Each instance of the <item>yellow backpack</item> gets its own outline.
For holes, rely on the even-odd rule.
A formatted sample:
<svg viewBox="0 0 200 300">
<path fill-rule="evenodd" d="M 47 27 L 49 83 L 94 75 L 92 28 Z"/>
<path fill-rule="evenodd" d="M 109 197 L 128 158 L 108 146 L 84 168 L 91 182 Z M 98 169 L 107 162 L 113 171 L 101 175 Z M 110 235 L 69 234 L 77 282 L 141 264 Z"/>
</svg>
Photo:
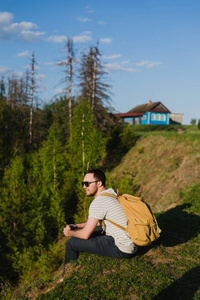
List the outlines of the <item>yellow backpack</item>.
<svg viewBox="0 0 200 300">
<path fill-rule="evenodd" d="M 136 245 L 141 246 L 146 246 L 160 237 L 161 230 L 158 226 L 157 220 L 153 214 L 149 205 L 143 201 L 141 197 L 136 197 L 128 194 L 124 194 L 119 196 L 117 196 L 104 192 L 99 196 L 107 196 L 115 198 L 119 201 L 128 219 L 128 223 L 126 228 L 110 220 L 106 219 L 109 222 L 125 231 L 129 234 L 131 239 Z"/>
</svg>

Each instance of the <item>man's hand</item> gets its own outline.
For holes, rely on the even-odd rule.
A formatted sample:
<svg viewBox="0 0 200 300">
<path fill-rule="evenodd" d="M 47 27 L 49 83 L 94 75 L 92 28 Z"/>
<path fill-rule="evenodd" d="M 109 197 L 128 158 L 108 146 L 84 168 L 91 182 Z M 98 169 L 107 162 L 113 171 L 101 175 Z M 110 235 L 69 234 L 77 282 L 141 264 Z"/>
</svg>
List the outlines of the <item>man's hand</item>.
<svg viewBox="0 0 200 300">
<path fill-rule="evenodd" d="M 74 230 L 78 228 L 79 227 L 75 224 L 71 224 L 69 225 L 72 231 L 73 230 Z"/>
<path fill-rule="evenodd" d="M 72 230 L 73 231 L 77 229 L 83 228 L 86 223 L 85 221 L 84 223 L 76 224 L 67 224 L 65 228 L 63 230 L 64 235 L 67 237 L 75 236 L 72 234 Z"/>
<path fill-rule="evenodd" d="M 63 230 L 63 232 L 66 237 L 70 237 L 72 235 L 70 234 L 72 230 L 70 226 L 72 225 L 67 225 Z"/>
<path fill-rule="evenodd" d="M 75 237 L 84 239 L 88 239 L 96 227 L 98 223 L 99 225 L 99 220 L 94 218 L 89 218 L 86 223 L 74 224 L 66 225 L 66 226 L 63 230 L 64 235 L 67 237 Z M 74 229 L 78 229 L 79 230 L 74 230 Z"/>
</svg>

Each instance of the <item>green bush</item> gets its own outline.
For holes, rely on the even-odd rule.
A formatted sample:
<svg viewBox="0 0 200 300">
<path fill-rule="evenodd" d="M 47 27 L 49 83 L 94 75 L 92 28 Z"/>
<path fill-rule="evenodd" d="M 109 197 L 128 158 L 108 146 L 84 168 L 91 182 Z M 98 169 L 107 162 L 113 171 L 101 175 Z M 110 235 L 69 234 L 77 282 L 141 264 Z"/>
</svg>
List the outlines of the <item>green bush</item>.
<svg viewBox="0 0 200 300">
<path fill-rule="evenodd" d="M 133 127 L 129 125 L 125 125 L 121 126 L 122 125 L 116 125 L 112 130 L 110 133 L 108 140 L 107 138 L 106 149 L 106 157 L 105 157 L 103 162 L 103 166 L 106 170 L 110 170 L 119 164 L 119 163 L 123 157 L 135 144 L 138 138 Z"/>
<path fill-rule="evenodd" d="M 169 124 L 171 125 L 132 125 L 133 129 L 134 127 L 135 132 L 143 132 L 160 131 L 175 131 L 175 132 L 179 129 L 185 130 L 183 129 L 185 128 L 181 125 Z"/>
<path fill-rule="evenodd" d="M 198 121 L 196 119 L 192 119 L 190 123 L 192 126 L 196 125 L 196 121 Z"/>
</svg>

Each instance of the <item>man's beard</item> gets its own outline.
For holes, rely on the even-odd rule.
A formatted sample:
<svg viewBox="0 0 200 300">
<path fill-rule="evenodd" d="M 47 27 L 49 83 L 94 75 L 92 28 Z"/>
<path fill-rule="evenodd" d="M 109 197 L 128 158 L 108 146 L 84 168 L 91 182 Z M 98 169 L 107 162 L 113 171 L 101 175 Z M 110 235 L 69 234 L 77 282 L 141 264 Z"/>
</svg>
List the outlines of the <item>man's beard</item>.
<svg viewBox="0 0 200 300">
<path fill-rule="evenodd" d="M 97 191 L 97 189 L 92 193 L 91 193 L 88 195 L 86 196 L 90 197 L 94 197 L 96 195 Z"/>
</svg>

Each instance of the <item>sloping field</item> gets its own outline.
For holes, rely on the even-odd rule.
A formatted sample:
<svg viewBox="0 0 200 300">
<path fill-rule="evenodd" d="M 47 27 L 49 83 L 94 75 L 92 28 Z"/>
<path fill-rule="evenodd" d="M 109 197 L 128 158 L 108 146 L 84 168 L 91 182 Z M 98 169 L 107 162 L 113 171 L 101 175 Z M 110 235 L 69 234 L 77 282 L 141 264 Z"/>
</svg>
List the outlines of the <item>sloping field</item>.
<svg viewBox="0 0 200 300">
<path fill-rule="evenodd" d="M 177 135 L 171 134 L 164 134 L 160 133 L 154 134 L 149 133 L 141 138 L 131 150 L 126 155 L 118 166 L 112 171 L 111 175 L 115 182 L 118 182 L 121 178 L 126 177 L 133 178 L 133 185 L 138 187 L 136 193 L 144 198 L 145 201 L 151 205 L 154 212 L 159 212 L 165 210 L 173 203 L 175 203 L 181 200 L 181 192 L 188 187 L 197 182 L 200 181 L 200 146 L 199 141 L 196 138 L 184 138 L 177 133 Z"/>
</svg>

